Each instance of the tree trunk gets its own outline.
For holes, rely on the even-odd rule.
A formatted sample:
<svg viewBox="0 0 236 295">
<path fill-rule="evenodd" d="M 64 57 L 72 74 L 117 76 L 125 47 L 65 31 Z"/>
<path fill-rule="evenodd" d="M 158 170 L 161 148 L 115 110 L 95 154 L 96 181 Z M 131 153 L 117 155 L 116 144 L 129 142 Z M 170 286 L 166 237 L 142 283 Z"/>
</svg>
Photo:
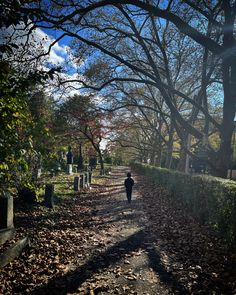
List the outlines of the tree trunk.
<svg viewBox="0 0 236 295">
<path fill-rule="evenodd" d="M 189 134 L 183 138 L 181 145 L 180 154 L 180 158 L 178 166 L 178 170 L 185 173 L 189 173 L 189 156 L 186 151 L 190 149 L 191 141 L 191 135 Z"/>
<path fill-rule="evenodd" d="M 184 145 L 184 141 L 183 143 L 182 141 L 180 151 L 180 156 L 178 166 L 178 171 L 183 172 L 185 171 L 186 155 L 186 152 L 183 145 Z"/>
<path fill-rule="evenodd" d="M 104 162 L 102 154 L 100 150 L 101 149 L 97 150 L 98 152 L 99 159 L 101 170 L 105 169 L 104 168 Z"/>
<path fill-rule="evenodd" d="M 172 160 L 173 146 L 173 141 L 169 143 L 168 142 L 167 151 L 165 164 L 165 168 L 170 169 L 171 169 Z"/>
<path fill-rule="evenodd" d="M 173 141 L 174 127 L 172 123 L 171 121 L 171 123 L 169 133 L 169 138 L 167 146 L 167 153 L 166 157 L 165 168 L 170 169 L 171 167 L 172 161 L 173 145 Z"/>
<path fill-rule="evenodd" d="M 156 154 L 155 145 L 154 143 L 151 151 L 150 160 L 150 165 L 155 165 L 155 160 Z"/>
<path fill-rule="evenodd" d="M 155 133 L 152 145 L 152 149 L 150 157 L 150 165 L 151 165 L 155 166 L 156 162 L 157 153 L 158 139 L 158 132 L 155 132 Z"/>
<path fill-rule="evenodd" d="M 159 122 L 157 135 L 157 152 L 155 162 L 155 166 L 160 167 L 161 167 L 161 163 L 162 151 L 162 137 L 161 135 L 163 123 L 162 122 L 160 117 Z"/>
<path fill-rule="evenodd" d="M 234 31 L 234 25 L 235 17 L 233 13 L 230 5 L 230 1 L 223 2 L 223 7 L 225 15 L 225 20 L 224 31 L 223 44 L 225 48 L 225 52 L 223 58 L 222 64 L 223 82 L 224 95 L 223 114 L 223 118 L 220 135 L 221 139 L 221 143 L 220 148 L 218 154 L 217 172 L 217 176 L 227 177 L 227 171 L 230 166 L 231 160 L 231 156 L 232 152 L 231 145 L 232 136 L 234 129 L 234 122 L 236 107 L 236 58 L 235 54 L 232 54 L 232 50 L 235 46 Z"/>
<path fill-rule="evenodd" d="M 189 167 L 190 157 L 188 153 L 186 152 L 185 168 L 184 172 L 187 173 L 189 173 Z M 191 136 L 192 135 L 188 134 L 187 139 L 187 147 L 186 145 L 187 150 L 190 150 L 191 144 Z"/>
<path fill-rule="evenodd" d="M 235 108 L 236 102 L 236 58 L 234 58 L 234 63 L 232 60 L 231 65 L 226 61 L 223 62 L 223 77 L 224 97 L 223 114 L 223 118 L 220 135 L 221 139 L 221 143 L 220 148 L 218 152 L 218 158 L 216 175 L 222 177 L 227 177 L 227 171 L 230 166 L 232 150 L 231 145 L 232 136 L 234 129 Z"/>
<path fill-rule="evenodd" d="M 161 167 L 161 162 L 162 150 L 161 143 L 158 148 L 157 155 L 155 161 L 155 166 L 160 167 Z"/>
</svg>

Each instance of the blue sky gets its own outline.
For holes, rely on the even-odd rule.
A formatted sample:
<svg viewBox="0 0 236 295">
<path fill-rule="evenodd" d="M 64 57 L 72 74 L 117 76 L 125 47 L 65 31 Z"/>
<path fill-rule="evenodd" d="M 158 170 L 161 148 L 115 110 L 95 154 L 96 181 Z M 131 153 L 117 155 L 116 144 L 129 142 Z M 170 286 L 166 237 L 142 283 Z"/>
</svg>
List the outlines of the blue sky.
<svg viewBox="0 0 236 295">
<path fill-rule="evenodd" d="M 70 38 L 66 37 L 59 42 L 55 43 L 51 50 L 49 55 L 43 56 L 37 64 L 38 69 L 42 69 L 46 70 L 51 67 L 61 67 L 67 71 L 62 71 L 61 77 L 66 80 L 75 79 L 76 77 L 76 72 L 77 64 L 71 59 L 69 54 L 70 50 Z M 60 32 L 54 30 L 50 30 L 46 29 L 36 28 L 30 36 L 30 42 L 31 46 L 29 50 L 25 53 L 24 57 L 30 59 L 28 58 L 36 57 L 41 52 L 47 52 L 51 43 L 55 40 L 56 37 L 60 36 Z M 13 27 L 9 27 L 8 29 L 5 29 L 0 32 L 0 44 L 6 44 L 12 42 L 19 45 L 19 49 L 15 49 L 11 56 L 6 57 L 13 66 L 19 67 L 16 62 L 13 62 L 16 56 L 21 56 L 21 50 L 23 48 L 22 44 L 25 44 L 27 39 L 25 35 L 26 35 L 26 31 L 21 29 L 25 26 L 23 24 L 18 26 L 18 29 L 20 29 L 13 34 L 13 40 L 9 41 L 9 36 L 11 36 L 13 32 Z M 56 84 L 54 80 L 47 88 L 46 90 L 51 91 L 56 98 L 56 100 L 58 96 L 56 88 L 53 91 L 53 83 Z M 35 62 L 26 63 L 27 64 L 20 64 L 20 67 L 24 67 L 26 69 L 35 68 Z M 68 96 L 78 92 L 77 90 L 69 89 L 65 92 Z"/>
</svg>

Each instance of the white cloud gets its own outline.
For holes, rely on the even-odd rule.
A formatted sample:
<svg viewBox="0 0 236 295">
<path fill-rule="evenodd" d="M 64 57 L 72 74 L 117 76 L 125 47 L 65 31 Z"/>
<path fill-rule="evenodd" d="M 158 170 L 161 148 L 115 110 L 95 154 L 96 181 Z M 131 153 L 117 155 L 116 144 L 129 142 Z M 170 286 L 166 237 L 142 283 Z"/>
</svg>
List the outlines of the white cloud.
<svg viewBox="0 0 236 295">
<path fill-rule="evenodd" d="M 49 54 L 46 60 L 54 65 L 61 65 L 65 62 L 67 57 L 68 57 L 69 47 L 66 45 L 61 45 L 57 42 L 56 42 L 51 49 Z M 48 52 L 50 45 L 56 40 L 38 28 L 36 28 L 33 33 L 33 37 L 36 41 L 36 43 L 41 44 L 45 52 Z"/>
<path fill-rule="evenodd" d="M 47 53 L 52 43 L 55 42 L 55 38 L 45 33 L 42 29 L 38 28 L 32 30 L 28 37 L 29 28 L 25 29 L 25 25 L 23 23 L 14 27 L 12 26 L 6 29 L 2 29 L 0 32 L 0 44 L 7 44 L 14 43 L 20 47 L 17 49 L 13 49 L 13 54 L 7 58 L 9 58 L 13 60 L 20 56 L 22 57 L 23 52 L 23 57 L 26 61 L 35 57 L 39 56 L 40 54 Z M 69 46 L 65 44 L 60 45 L 57 41 L 51 48 L 48 55 L 41 58 L 41 62 L 47 62 L 53 65 L 59 66 L 63 66 L 65 62 L 69 64 L 72 68 L 76 69 L 76 64 L 72 60 Z M 25 50 L 26 46 L 28 46 L 28 50 Z"/>
<path fill-rule="evenodd" d="M 23 23 L 15 28 L 13 27 L 0 31 L 0 44 L 6 44 L 13 43 L 19 45 L 18 49 L 13 49 L 13 53 L 6 57 L 12 65 L 22 71 L 28 71 L 35 68 L 47 71 L 52 66 L 62 67 L 63 71 L 60 75 L 60 79 L 70 81 L 75 80 L 79 78 L 78 74 L 76 73 L 77 65 L 73 60 L 73 56 L 69 46 L 66 44 L 56 42 L 51 48 L 49 54 L 45 56 L 49 49 L 51 44 L 56 41 L 53 36 L 49 35 L 39 28 L 34 29 L 28 37 L 29 27 L 26 31 Z M 63 86 L 59 87 L 56 79 L 48 84 L 47 91 L 50 93 L 57 99 L 65 98 L 79 93 L 80 83 L 73 82 L 69 82 Z M 25 62 L 17 62 L 20 58 Z M 39 59 L 35 58 L 42 55 Z"/>
</svg>

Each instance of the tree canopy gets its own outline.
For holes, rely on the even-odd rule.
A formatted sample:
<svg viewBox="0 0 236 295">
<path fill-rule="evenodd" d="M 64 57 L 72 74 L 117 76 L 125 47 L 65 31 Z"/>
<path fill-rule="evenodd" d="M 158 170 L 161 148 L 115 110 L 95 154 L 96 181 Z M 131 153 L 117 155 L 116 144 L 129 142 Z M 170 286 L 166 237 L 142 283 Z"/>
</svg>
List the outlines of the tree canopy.
<svg viewBox="0 0 236 295">
<path fill-rule="evenodd" d="M 236 89 L 235 85 L 236 69 L 235 25 L 236 1 L 171 1 L 118 1 L 112 0 L 76 2 L 46 1 L 23 3 L 16 9 L 19 21 L 26 20 L 22 16 L 27 15 L 29 19 L 25 22 L 29 35 L 34 28 L 53 30 L 57 33 L 49 48 L 47 54 L 56 43 L 67 37 L 71 39 L 70 49 L 77 67 L 72 79 L 65 76 L 58 80 L 61 86 L 72 85 L 72 83 L 80 83 L 80 92 L 81 87 L 93 92 L 98 92 L 104 103 L 102 109 L 113 113 L 119 118 L 121 110 L 131 115 L 134 121 L 131 134 L 138 132 L 142 139 L 132 145 L 148 152 L 147 159 L 153 163 L 158 159 L 156 163 L 170 167 L 175 152 L 179 152 L 180 161 L 177 169 L 188 172 L 189 158 L 193 160 L 199 158 L 207 163 L 214 174 L 225 177 L 232 161 L 232 136 L 234 128 Z M 124 136 L 117 131 L 117 140 Z"/>
</svg>

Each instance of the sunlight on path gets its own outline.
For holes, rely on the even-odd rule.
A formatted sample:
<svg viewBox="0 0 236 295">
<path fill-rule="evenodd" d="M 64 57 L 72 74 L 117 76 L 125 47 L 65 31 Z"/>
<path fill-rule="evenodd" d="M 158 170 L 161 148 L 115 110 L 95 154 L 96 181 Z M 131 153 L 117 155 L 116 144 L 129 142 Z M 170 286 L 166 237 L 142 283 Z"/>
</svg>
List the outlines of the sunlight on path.
<svg viewBox="0 0 236 295">
<path fill-rule="evenodd" d="M 79 194 L 75 200 L 75 206 L 81 205 L 88 209 L 88 213 L 86 221 L 84 220 L 82 227 L 87 229 L 86 236 L 82 245 L 78 249 L 77 260 L 68 264 L 64 272 L 64 275 L 56 277 L 47 282 L 39 289 L 35 290 L 30 294 L 34 295 L 43 294 L 57 295 L 82 294 L 86 295 L 103 294 L 120 294 L 127 295 L 131 294 L 144 295 L 188 294 L 179 281 L 178 283 L 162 264 L 162 259 L 149 232 L 149 224 L 148 220 L 145 216 L 143 208 L 143 198 L 139 195 L 136 184 L 134 188 L 131 204 L 127 202 L 124 184 L 128 167 L 116 167 L 112 172 L 102 185 L 95 184 L 92 189 L 91 194 Z M 137 182 L 135 175 L 133 175 L 135 182 Z M 77 212 L 79 217 L 81 212 Z"/>
<path fill-rule="evenodd" d="M 32 242 L 31 247 L 16 260 L 4 268 L 1 272 L 0 288 L 4 287 L 2 294 L 61 295 L 78 294 L 90 295 L 121 294 L 127 295 L 132 294 L 140 295 L 191 294 L 235 294 L 235 265 L 217 236 L 208 226 L 201 225 L 187 212 L 161 189 L 145 177 L 133 175 L 135 183 L 131 205 L 127 202 L 124 184 L 128 167 L 116 167 L 109 176 L 97 176 L 91 189 L 77 192 L 70 192 L 66 198 L 52 210 L 47 208 L 38 207 L 30 211 L 24 208 L 18 211 L 16 215 L 16 223 L 20 234 L 30 234 Z M 71 185 L 67 180 L 66 185 Z"/>
<path fill-rule="evenodd" d="M 146 231 L 147 221 L 143 213 L 142 200 L 134 186 L 133 196 L 131 204 L 128 204 L 123 184 L 128 169 L 123 166 L 112 171 L 111 179 L 106 186 L 104 191 L 100 196 L 107 196 L 100 204 L 96 206 L 98 220 L 97 218 L 96 222 L 101 223 L 107 223 L 110 225 L 109 230 L 105 234 L 110 237 L 110 243 L 105 253 L 101 249 L 100 256 L 99 270 L 91 269 L 93 273 L 89 279 L 84 281 L 80 288 L 76 291 L 82 292 L 78 294 L 86 294 L 86 288 L 91 287 L 90 294 L 172 294 L 160 284 L 160 279 L 151 267 L 150 258 L 150 252 L 153 248 L 148 239 L 148 232 Z"/>
</svg>

